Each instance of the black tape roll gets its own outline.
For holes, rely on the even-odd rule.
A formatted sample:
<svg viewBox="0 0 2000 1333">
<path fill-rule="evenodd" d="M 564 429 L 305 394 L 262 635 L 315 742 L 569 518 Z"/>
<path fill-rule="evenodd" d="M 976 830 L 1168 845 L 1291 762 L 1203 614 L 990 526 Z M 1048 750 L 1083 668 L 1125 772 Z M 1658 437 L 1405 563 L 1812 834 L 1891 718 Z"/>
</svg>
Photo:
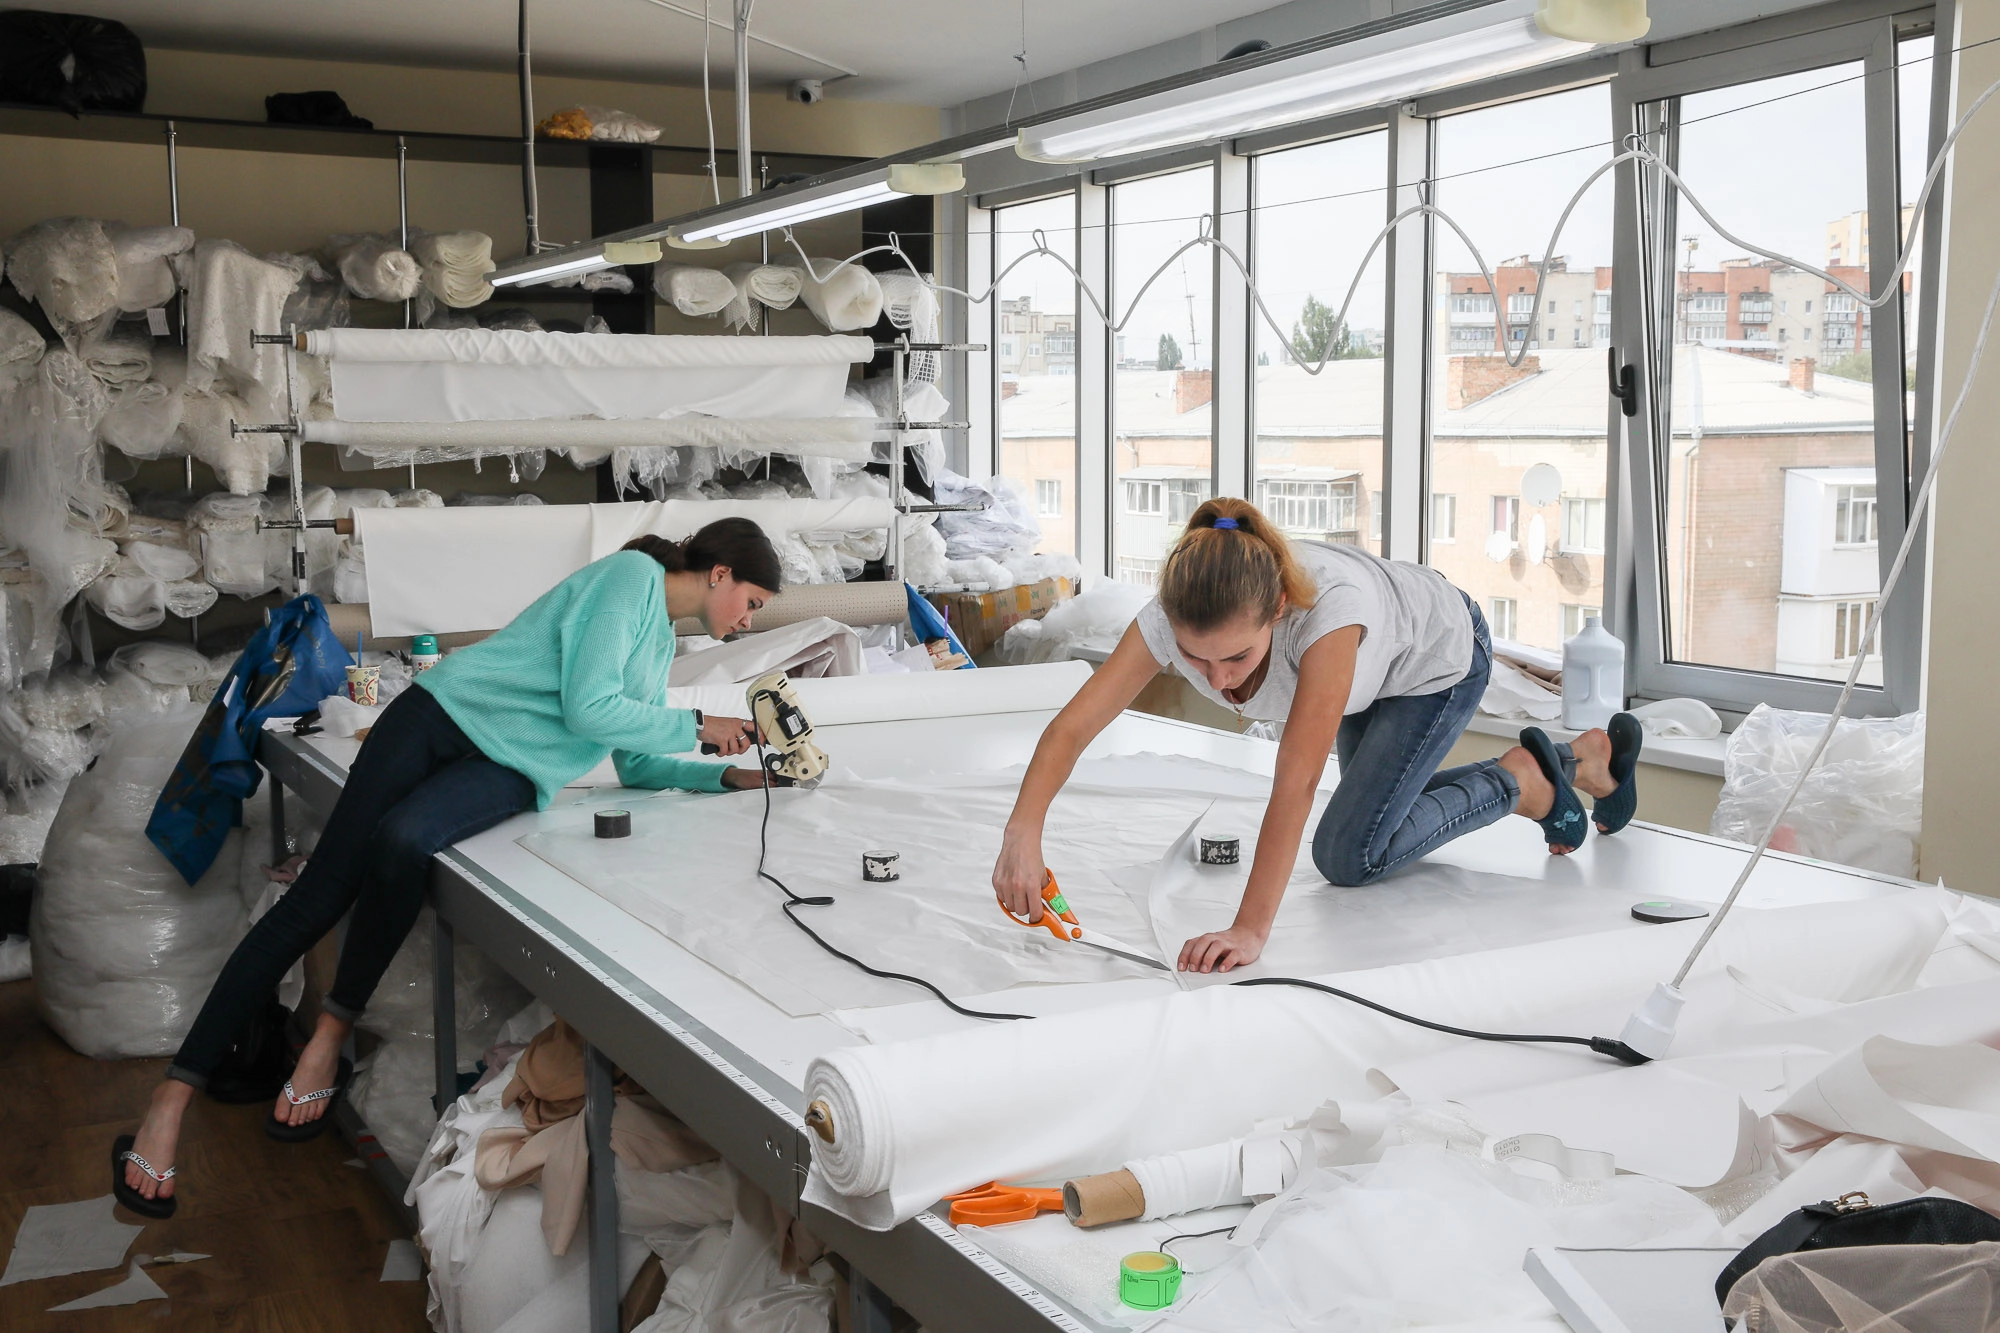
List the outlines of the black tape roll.
<svg viewBox="0 0 2000 1333">
<path fill-rule="evenodd" d="M 595 813 L 595 835 L 599 838 L 624 838 L 631 835 L 631 816 L 629 811 L 619 810 L 601 810 Z"/>
</svg>

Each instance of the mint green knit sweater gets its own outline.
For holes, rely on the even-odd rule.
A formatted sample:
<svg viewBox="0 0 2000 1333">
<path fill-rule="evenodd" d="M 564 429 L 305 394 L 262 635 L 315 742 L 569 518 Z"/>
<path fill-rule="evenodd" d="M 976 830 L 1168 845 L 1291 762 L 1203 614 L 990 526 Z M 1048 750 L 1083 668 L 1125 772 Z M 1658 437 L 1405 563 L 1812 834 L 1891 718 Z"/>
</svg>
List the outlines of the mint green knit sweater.
<svg viewBox="0 0 2000 1333">
<path fill-rule="evenodd" d="M 693 712 L 663 705 L 675 642 L 660 563 L 632 550 L 598 559 L 556 585 L 490 638 L 452 653 L 419 680 L 485 756 L 530 778 L 537 790 L 538 808 L 547 809 L 558 791 L 611 756 L 625 786 L 721 791 L 724 765 L 674 757 L 698 746 Z"/>
</svg>

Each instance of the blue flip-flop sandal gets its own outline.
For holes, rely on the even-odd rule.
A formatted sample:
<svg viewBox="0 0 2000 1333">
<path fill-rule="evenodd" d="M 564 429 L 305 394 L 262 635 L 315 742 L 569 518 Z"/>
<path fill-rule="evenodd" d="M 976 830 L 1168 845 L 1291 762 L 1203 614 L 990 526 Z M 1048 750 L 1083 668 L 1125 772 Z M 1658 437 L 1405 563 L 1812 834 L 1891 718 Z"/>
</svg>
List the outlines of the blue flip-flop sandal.
<svg viewBox="0 0 2000 1333">
<path fill-rule="evenodd" d="M 1543 773 L 1554 789 L 1554 798 L 1548 815 L 1538 821 L 1544 832 L 1545 840 L 1551 849 L 1574 850 L 1582 845 L 1589 827 L 1585 810 L 1568 777 L 1556 743 L 1541 728 L 1529 727 L 1520 732 L 1520 743 L 1536 760 Z"/>
<path fill-rule="evenodd" d="M 1606 729 L 1611 742 L 1610 775 L 1618 785 L 1612 794 L 1594 801 L 1592 818 L 1601 834 L 1616 834 L 1634 818 L 1637 804 L 1636 767 L 1643 743 L 1644 728 L 1632 714 L 1621 712 L 1612 718 Z"/>
</svg>

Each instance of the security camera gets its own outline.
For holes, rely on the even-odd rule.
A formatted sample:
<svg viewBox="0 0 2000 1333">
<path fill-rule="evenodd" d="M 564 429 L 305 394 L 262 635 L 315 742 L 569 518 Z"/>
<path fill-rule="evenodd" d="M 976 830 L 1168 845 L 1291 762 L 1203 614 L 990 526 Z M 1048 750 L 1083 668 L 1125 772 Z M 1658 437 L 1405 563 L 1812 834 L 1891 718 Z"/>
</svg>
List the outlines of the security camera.
<svg viewBox="0 0 2000 1333">
<path fill-rule="evenodd" d="M 824 100 L 825 95 L 822 81 L 815 79 L 799 79 L 791 82 L 787 94 L 788 100 L 796 103 L 810 105 Z"/>
</svg>

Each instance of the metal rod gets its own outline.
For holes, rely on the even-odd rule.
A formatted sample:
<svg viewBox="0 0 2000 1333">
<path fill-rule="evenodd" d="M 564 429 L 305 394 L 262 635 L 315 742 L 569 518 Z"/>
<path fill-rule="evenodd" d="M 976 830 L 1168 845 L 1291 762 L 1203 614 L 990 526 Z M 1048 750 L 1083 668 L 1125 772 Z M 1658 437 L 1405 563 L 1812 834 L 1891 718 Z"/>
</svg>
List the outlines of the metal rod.
<svg viewBox="0 0 2000 1333">
<path fill-rule="evenodd" d="M 526 240 L 525 252 L 531 256 L 541 250 L 535 158 L 535 127 L 532 88 L 530 26 L 528 0 L 519 0 L 518 41 L 518 77 L 521 109 L 523 190 Z"/>
<path fill-rule="evenodd" d="M 615 1186 L 615 1158 L 611 1144 L 611 1128 L 615 1106 L 615 1089 L 611 1064 L 596 1047 L 587 1044 L 584 1053 L 585 1075 L 585 1140 L 588 1153 L 587 1184 L 589 1231 L 588 1241 L 589 1333 L 618 1333 L 620 1322 L 620 1288 L 618 1266 L 618 1203 Z"/>
<path fill-rule="evenodd" d="M 167 159 L 170 205 L 170 224 L 176 227 L 180 226 L 181 216 L 178 183 L 177 144 L 177 128 L 174 120 L 166 121 Z M 184 346 L 186 342 L 186 292 L 180 276 L 180 268 L 176 266 L 177 341 Z M 193 490 L 192 458 L 190 454 L 187 466 L 188 490 Z"/>
<path fill-rule="evenodd" d="M 442 914 L 434 913 L 433 959 L 434 1111 L 440 1118 L 457 1097 L 457 1068 L 455 1009 L 455 940 L 452 928 Z"/>
<path fill-rule="evenodd" d="M 293 517 L 299 526 L 293 536 L 294 597 L 308 593 L 306 526 L 308 521 L 305 513 L 302 444 L 296 370 L 296 344 L 298 335 L 295 326 L 288 326 L 283 341 L 289 342 L 284 352 L 288 415 L 292 424 L 287 435 L 287 444 Z"/>
<path fill-rule="evenodd" d="M 399 249 L 407 252 L 409 244 L 407 172 L 407 145 L 405 136 L 397 135 L 397 177 L 399 201 Z M 406 298 L 403 303 L 403 327 L 409 329 L 412 323 L 412 299 Z"/>
<path fill-rule="evenodd" d="M 906 353 L 904 345 L 894 345 L 892 364 L 894 383 L 893 405 L 896 424 L 891 437 L 890 487 L 892 506 L 900 507 L 904 503 L 905 431 L 907 427 L 904 378 Z M 885 572 L 890 580 L 900 579 L 903 562 L 904 514 L 897 512 L 892 515 L 885 561 Z"/>
<path fill-rule="evenodd" d="M 734 59 L 736 114 L 736 157 L 738 172 L 739 198 L 749 198 L 753 192 L 751 141 L 749 73 L 749 23 L 754 0 L 736 0 Z"/>
</svg>

